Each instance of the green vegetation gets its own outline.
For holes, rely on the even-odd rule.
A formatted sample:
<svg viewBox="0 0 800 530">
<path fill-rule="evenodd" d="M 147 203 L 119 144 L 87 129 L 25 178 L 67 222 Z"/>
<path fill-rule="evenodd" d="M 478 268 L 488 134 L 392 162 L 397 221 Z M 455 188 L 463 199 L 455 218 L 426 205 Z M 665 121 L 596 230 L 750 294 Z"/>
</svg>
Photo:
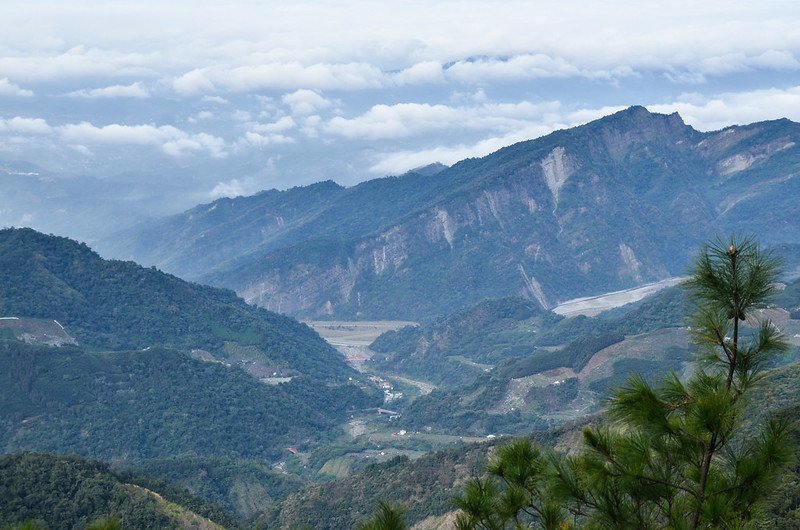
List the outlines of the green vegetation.
<svg viewBox="0 0 800 530">
<path fill-rule="evenodd" d="M 645 359 L 627 359 L 624 355 L 641 355 L 640 345 L 623 343 L 623 354 L 619 359 L 610 359 L 609 373 L 597 372 L 579 383 L 572 375 L 542 377 L 542 381 L 525 384 L 534 387 L 520 396 L 524 403 L 510 411 L 500 406 L 515 380 L 559 368 L 580 372 L 597 352 L 622 341 L 625 336 L 656 332 L 660 327 L 684 326 L 687 303 L 685 293 L 679 288 L 668 288 L 629 308 L 593 318 L 582 317 L 566 318 L 538 309 L 531 302 L 516 298 L 487 301 L 465 312 L 461 312 L 430 325 L 382 334 L 370 347 L 392 352 L 377 355 L 377 366 L 384 370 L 395 369 L 411 376 L 446 382 L 439 389 L 418 398 L 405 408 L 401 424 L 410 429 L 432 428 L 442 431 L 481 436 L 493 433 L 521 433 L 551 428 L 558 420 L 553 417 L 564 410 L 566 420 L 574 417 L 574 408 L 592 410 L 591 402 L 606 392 L 608 386 L 625 378 L 633 368 L 645 368 L 649 379 L 671 369 L 679 370 L 691 357 L 683 347 L 648 345 Z M 497 353 L 498 364 L 488 372 L 479 365 L 459 362 L 458 352 L 480 352 L 484 348 Z M 588 396 L 580 406 L 569 407 L 569 403 L 580 391 Z M 438 370 L 451 370 L 460 366 L 459 377 L 436 376 Z M 685 331 L 677 331 L 670 340 L 677 343 Z M 519 357 L 502 357 L 522 350 L 529 352 Z M 480 337 L 480 330 L 486 328 L 486 337 Z M 556 381 L 565 381 L 565 385 L 552 385 Z M 467 361 L 487 358 L 474 356 Z"/>
<path fill-rule="evenodd" d="M 360 530 L 406 530 L 402 506 L 396 505 L 391 505 L 382 501 L 379 503 L 377 513 L 368 520 L 358 524 L 357 529 Z"/>
<path fill-rule="evenodd" d="M 667 327 L 683 326 L 688 302 L 681 288 L 673 287 L 662 291 L 626 310 L 617 310 L 594 318 L 582 317 L 567 318 L 539 309 L 535 302 L 518 298 L 508 298 L 484 301 L 468 310 L 459 312 L 428 325 L 401 329 L 382 334 L 369 347 L 379 354 L 373 358 L 376 368 L 427 380 L 444 386 L 470 383 L 484 371 L 480 366 L 458 362 L 461 357 L 478 364 L 504 364 L 504 373 L 509 377 L 520 377 L 561 367 L 569 367 L 579 371 L 597 351 L 622 340 L 624 336 L 640 334 Z M 502 362 L 516 357 L 514 364 L 508 365 Z M 547 348 L 560 347 L 556 351 Z"/>
<path fill-rule="evenodd" d="M 15 528 L 60 528 L 82 530 L 88 528 L 112 528 L 108 524 L 118 520 L 117 528 L 184 528 L 200 520 L 201 516 L 177 505 L 166 494 L 160 498 L 140 486 L 124 482 L 111 471 L 106 464 L 85 460 L 72 456 L 57 456 L 29 453 L 0 456 L 0 500 L 0 525 L 20 525 Z M 213 521 L 225 524 L 236 524 L 231 518 L 205 502 L 191 497 L 184 491 L 180 500 L 189 501 L 195 508 L 218 517 Z M 207 528 L 219 527 L 207 521 Z"/>
<path fill-rule="evenodd" d="M 370 465 L 360 473 L 332 482 L 308 486 L 290 496 L 280 504 L 279 509 L 263 521 L 268 528 L 299 528 L 307 525 L 320 530 L 351 529 L 374 513 L 381 500 L 393 506 L 402 506 L 408 524 L 412 525 L 429 516 L 441 516 L 453 510 L 452 497 L 468 477 L 479 475 L 484 467 L 487 453 L 494 450 L 501 439 L 463 445 L 427 454 L 413 461 L 405 457 L 398 457 L 383 463 Z M 575 426 L 571 425 L 530 435 L 536 442 L 549 447 L 572 442 Z"/>
<path fill-rule="evenodd" d="M 513 364 L 510 368 L 505 370 L 509 376 L 515 378 L 522 377 L 561 367 L 571 368 L 576 372 L 580 372 L 594 355 L 594 354 L 607 347 L 620 342 L 624 339 L 624 335 L 610 333 L 597 336 L 587 336 L 576 339 L 563 348 L 555 351 L 530 356 Z"/>
<path fill-rule="evenodd" d="M 181 455 L 168 458 L 134 462 L 135 467 L 117 473 L 126 482 L 133 482 L 162 494 L 171 485 L 178 485 L 191 491 L 194 495 L 217 504 L 227 511 L 247 520 L 261 513 L 271 511 L 281 501 L 301 488 L 306 483 L 294 475 L 284 474 L 273 469 L 271 465 L 262 461 L 234 459 L 228 457 Z M 205 514 L 197 510 L 189 501 L 172 499 L 198 513 Z M 147 480 L 140 478 L 143 472 Z"/>
<path fill-rule="evenodd" d="M 264 522 L 267 527 L 284 528 L 308 525 L 319 530 L 327 530 L 351 528 L 373 512 L 379 500 L 384 499 L 395 504 L 401 503 L 408 508 L 407 516 L 410 520 L 417 521 L 430 514 L 441 514 L 451 510 L 451 497 L 454 485 L 480 470 L 484 460 L 485 446 L 468 446 L 425 455 L 413 463 L 404 457 L 398 457 L 385 463 L 371 465 L 360 474 L 325 484 L 312 485 L 289 497 L 281 504 L 280 510 Z"/>
<path fill-rule="evenodd" d="M 547 430 L 554 426 L 555 422 L 541 418 L 538 414 L 539 408 L 537 402 L 530 403 L 530 410 L 492 411 L 500 402 L 507 391 L 509 380 L 505 378 L 495 377 L 491 374 L 486 374 L 469 385 L 449 390 L 436 390 L 426 396 L 417 399 L 404 409 L 400 424 L 405 428 L 414 430 L 433 429 L 437 432 L 444 432 L 463 435 L 480 436 L 496 433 L 522 433 Z M 548 397 L 531 395 L 531 398 L 550 399 L 561 401 L 564 394 L 570 392 L 570 387 L 551 387 Z"/>
<path fill-rule="evenodd" d="M 231 340 L 255 347 L 265 361 L 276 363 L 275 369 L 298 371 L 318 379 L 343 379 L 354 374 L 346 365 L 339 354 L 308 327 L 290 318 L 248 305 L 232 292 L 189 283 L 172 276 L 128 262 L 103 260 L 86 246 L 64 238 L 44 235 L 29 229 L 0 229 L 0 313 L 11 316 L 56 319 L 85 347 L 110 350 L 129 350 L 153 347 L 169 347 L 186 351 L 197 348 L 225 356 L 224 343 Z"/>
<path fill-rule="evenodd" d="M 774 292 L 777 262 L 749 240 L 733 240 L 703 247 L 688 285 L 697 307 L 692 326 L 698 353 L 697 370 L 685 384 L 673 372 L 655 387 L 635 375 L 614 392 L 606 411 L 606 424 L 584 429 L 582 453 L 565 458 L 551 457 L 525 439 L 502 447 L 488 467 L 489 477 L 472 479 L 456 502 L 461 511 L 456 525 L 461 529 L 518 527 L 521 522 L 550 530 L 578 524 L 591 528 L 621 527 L 642 528 L 748 528 L 760 519 L 774 485 L 792 456 L 789 421 L 770 415 L 759 425 L 745 425 L 745 405 L 763 378 L 762 368 L 766 359 L 787 348 L 778 329 L 768 321 L 759 322 L 755 329 L 745 330 L 745 324 Z"/>
<path fill-rule="evenodd" d="M 379 370 L 406 374 L 410 377 L 426 379 L 438 384 L 467 383 L 483 370 L 479 366 L 465 364 L 457 359 L 466 359 L 472 363 L 492 365 L 508 357 L 529 355 L 535 348 L 536 333 L 562 319 L 557 315 L 544 311 L 533 301 L 513 297 L 493 300 L 486 300 L 467 310 L 457 312 L 432 324 L 420 327 L 410 327 L 384 333 L 369 346 L 372 350 L 381 354 L 372 358 Z"/>
<path fill-rule="evenodd" d="M 53 348 L 32 346 L 13 341 L 0 341 L 0 448 L 6 452 L 24 449 L 53 452 L 74 452 L 94 458 L 113 460 L 137 460 L 192 453 L 203 455 L 270 459 L 282 454 L 286 447 L 307 444 L 345 418 L 351 408 L 359 409 L 375 404 L 379 396 L 366 392 L 354 384 L 330 386 L 303 376 L 281 385 L 264 385 L 241 370 L 216 363 L 204 363 L 172 350 L 156 349 L 134 352 L 91 353 L 75 348 Z"/>
<path fill-rule="evenodd" d="M 790 313 L 791 318 L 796 319 L 800 319 L 800 280 L 796 280 L 786 286 L 784 290 L 780 292 L 776 298 L 776 301 L 779 306 L 787 309 Z"/>
</svg>

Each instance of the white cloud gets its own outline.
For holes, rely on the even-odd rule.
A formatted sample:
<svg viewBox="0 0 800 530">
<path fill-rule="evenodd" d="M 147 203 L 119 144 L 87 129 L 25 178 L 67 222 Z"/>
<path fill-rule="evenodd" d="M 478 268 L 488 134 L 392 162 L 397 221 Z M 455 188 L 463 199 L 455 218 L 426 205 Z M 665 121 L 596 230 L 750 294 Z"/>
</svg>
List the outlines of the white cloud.
<svg viewBox="0 0 800 530">
<path fill-rule="evenodd" d="M 147 145 L 158 146 L 166 153 L 173 156 L 183 156 L 191 152 L 205 152 L 214 158 L 222 158 L 226 156 L 224 139 L 205 133 L 189 134 L 171 125 L 158 126 L 150 125 L 128 125 L 114 124 L 98 127 L 88 122 L 82 122 L 77 124 L 69 124 L 59 127 L 59 131 L 63 139 L 71 143 L 81 144 L 88 143 L 128 145 Z"/>
<path fill-rule="evenodd" d="M 327 133 L 352 138 L 385 139 L 406 137 L 443 129 L 459 129 L 509 131 L 520 129 L 532 119 L 540 119 L 548 113 L 558 110 L 559 105 L 556 101 L 539 104 L 523 101 L 518 103 L 485 103 L 468 106 L 451 106 L 440 104 L 433 105 L 424 103 L 404 103 L 393 105 L 375 105 L 368 112 L 353 118 L 336 117 L 330 120 L 325 129 Z"/>
<path fill-rule="evenodd" d="M 224 182 L 217 183 L 207 196 L 212 199 L 217 199 L 223 197 L 234 197 L 248 195 L 264 189 L 263 183 L 258 179 L 250 177 L 244 178 L 237 178 Z M 266 163 L 266 167 L 271 170 L 275 161 L 271 158 Z"/>
<path fill-rule="evenodd" d="M 10 82 L 8 78 L 2 78 L 0 81 L 0 96 L 12 96 L 31 97 L 34 95 L 33 91 L 22 88 L 15 84 Z"/>
<path fill-rule="evenodd" d="M 71 145 L 70 148 L 74 150 L 76 152 L 84 156 L 93 156 L 93 152 L 87 147 L 84 145 L 79 144 L 75 145 Z"/>
<path fill-rule="evenodd" d="M 215 158 L 223 158 L 227 156 L 225 149 L 225 142 L 221 138 L 205 133 L 201 133 L 185 137 L 181 137 L 163 144 L 162 149 L 167 154 L 177 157 L 185 156 L 193 152 L 202 151 L 206 152 Z"/>
<path fill-rule="evenodd" d="M 650 109 L 679 110 L 691 124 L 706 129 L 772 117 L 797 118 L 793 89 L 786 89 L 800 69 L 800 10 L 787 8 L 786 0 L 705 2 L 644 0 L 617 5 L 587 0 L 508 0 L 489 4 L 484 0 L 406 1 L 374 5 L 367 1 L 302 0 L 277 7 L 275 2 L 230 1 L 102 2 L 95 0 L 55 3 L 47 9 L 29 0 L 4 0 L 0 9 L 0 96 L 27 96 L 40 99 L 10 99 L 9 117 L 41 108 L 41 122 L 3 120 L 0 149 L 68 167 L 70 154 L 76 156 L 75 166 L 96 170 L 105 158 L 129 171 L 148 163 L 140 157 L 147 149 L 177 156 L 239 156 L 225 170 L 261 165 L 266 151 L 295 141 L 310 156 L 280 163 L 283 174 L 308 181 L 321 175 L 322 158 L 344 180 L 361 180 L 369 166 L 380 172 L 392 172 L 439 159 L 447 162 L 554 128 L 582 123 L 607 105 L 656 103 Z M 48 97 L 76 90 L 75 97 L 91 97 L 174 93 L 168 98 L 139 99 L 144 118 L 131 117 L 129 105 L 74 105 L 74 100 Z M 96 153 L 91 165 L 72 152 L 80 145 Z M 171 125 L 136 125 L 179 115 Z M 734 94 L 739 87 L 762 88 L 761 92 Z M 107 145 L 146 146 L 142 149 L 107 149 Z"/>
<path fill-rule="evenodd" d="M 248 111 L 238 109 L 231 114 L 232 119 L 239 122 L 248 122 L 252 120 L 252 114 Z"/>
<path fill-rule="evenodd" d="M 487 138 L 473 144 L 459 144 L 452 146 L 441 146 L 430 149 L 415 151 L 401 151 L 381 154 L 378 161 L 369 168 L 371 173 L 383 175 L 396 175 L 404 173 L 412 169 L 437 162 L 450 165 L 467 158 L 484 156 L 513 143 L 552 132 L 552 128 L 545 126 L 528 128 L 516 134 Z"/>
<path fill-rule="evenodd" d="M 201 98 L 201 101 L 206 102 L 210 102 L 220 104 L 229 104 L 229 101 L 219 96 L 212 96 L 206 95 Z"/>
<path fill-rule="evenodd" d="M 365 1 L 334 2 L 303 0 L 277 10 L 275 2 L 230 1 L 223 4 L 177 0 L 167 3 L 89 1 L 57 4 L 45 11 L 37 1 L 5 0 L 0 21 L 0 34 L 4 35 L 0 72 L 16 80 L 74 79 L 79 76 L 121 76 L 138 72 L 175 81 L 175 90 L 183 94 L 214 92 L 217 88 L 234 91 L 280 88 L 353 89 L 383 83 L 432 83 L 441 81 L 441 65 L 455 63 L 455 72 L 474 83 L 480 72 L 514 76 L 551 76 L 611 73 L 617 68 L 685 71 L 705 58 L 733 56 L 762 57 L 762 68 L 783 68 L 788 56 L 800 52 L 800 37 L 796 30 L 800 15 L 783 0 L 752 2 L 662 2 L 651 0 L 615 5 L 587 0 L 570 2 L 515 0 L 487 3 L 479 0 L 442 0 L 434 3 L 397 1 L 377 8 Z M 347 73 L 346 65 L 359 65 Z"/>
<path fill-rule="evenodd" d="M 232 179 L 231 181 L 218 183 L 208 195 L 213 199 L 224 197 L 235 197 L 247 194 L 246 187 L 248 187 L 237 179 Z"/>
<path fill-rule="evenodd" d="M 721 129 L 732 124 L 743 124 L 786 117 L 795 121 L 800 121 L 800 86 L 783 89 L 772 89 L 725 93 L 711 96 L 705 96 L 698 94 L 681 95 L 676 101 L 662 104 L 646 105 L 651 112 L 667 113 L 678 112 L 687 124 L 704 131 Z"/>
<path fill-rule="evenodd" d="M 353 118 L 336 117 L 330 120 L 326 127 L 326 132 L 350 138 L 366 138 L 373 139 L 406 137 L 424 131 L 446 128 L 459 119 L 460 114 L 457 109 L 443 105 L 436 105 L 413 103 L 404 103 L 393 105 L 375 105 L 366 114 Z"/>
<path fill-rule="evenodd" d="M 0 72 L 14 79 L 30 81 L 50 81 L 60 79 L 68 79 L 100 77 L 152 77 L 158 74 L 159 53 L 150 54 L 102 49 L 95 47 L 90 48 L 80 45 L 58 54 L 46 54 L 12 55 L 0 56 Z"/>
<path fill-rule="evenodd" d="M 437 61 L 423 61 L 415 64 L 393 75 L 391 78 L 393 82 L 400 85 L 437 84 L 445 82 L 444 71 L 442 65 Z"/>
<path fill-rule="evenodd" d="M 303 119 L 300 131 L 308 137 L 315 138 L 319 136 L 319 130 L 321 125 L 323 121 L 320 115 L 313 115 L 312 116 L 308 116 Z"/>
<path fill-rule="evenodd" d="M 190 96 L 198 93 L 207 92 L 212 92 L 216 90 L 215 86 L 212 82 L 205 68 L 201 68 L 187 72 L 173 80 L 172 85 L 173 89 L 179 94 L 186 96 Z"/>
<path fill-rule="evenodd" d="M 284 116 L 275 122 L 264 124 L 253 124 L 251 129 L 255 132 L 260 133 L 268 133 L 283 132 L 295 128 L 296 124 L 293 118 L 289 116 Z"/>
<path fill-rule="evenodd" d="M 221 67 L 195 69 L 175 78 L 172 84 L 175 91 L 183 95 L 189 95 L 220 90 L 234 92 L 247 92 L 270 89 L 288 89 L 313 88 L 319 90 L 356 90 L 380 87 L 383 79 L 383 74 L 379 68 L 371 64 L 354 62 L 333 64 L 321 63 L 306 65 L 297 61 L 290 61 L 225 68 Z"/>
<path fill-rule="evenodd" d="M 199 112 L 195 115 L 196 120 L 209 120 L 214 118 L 215 116 L 213 112 L 204 110 Z"/>
<path fill-rule="evenodd" d="M 451 94 L 449 98 L 449 102 L 457 104 L 474 103 L 485 103 L 489 101 L 487 94 L 483 88 L 479 88 L 473 92 L 462 92 L 456 91 Z"/>
<path fill-rule="evenodd" d="M 506 60 L 494 58 L 484 58 L 475 60 L 459 61 L 448 67 L 446 71 L 448 78 L 467 83 L 482 82 L 488 80 L 501 80 L 552 77 L 568 77 L 581 75 L 580 69 L 561 58 L 555 58 L 542 54 L 534 55 L 519 55 Z"/>
<path fill-rule="evenodd" d="M 73 142 L 89 142 L 93 143 L 157 145 L 186 135 L 174 126 L 132 125 L 111 124 L 99 127 L 87 122 L 81 122 L 77 124 L 67 124 L 60 128 L 61 135 L 66 140 Z"/>
<path fill-rule="evenodd" d="M 264 147 L 272 145 L 277 145 L 294 143 L 295 139 L 284 135 L 275 133 L 269 134 L 261 134 L 253 132 L 246 132 L 242 140 L 253 146 L 260 147 Z"/>
<path fill-rule="evenodd" d="M 540 119 L 521 124 L 519 128 L 498 136 L 490 136 L 474 143 L 468 144 L 463 143 L 420 150 L 404 150 L 392 152 L 384 152 L 377 156 L 377 161 L 368 169 L 375 174 L 401 174 L 414 168 L 438 162 L 450 165 L 467 158 L 484 156 L 504 147 L 518 142 L 536 138 L 560 129 L 568 128 L 588 122 L 619 110 L 619 107 L 606 107 L 595 109 L 579 109 L 573 110 L 563 109 L 559 102 L 550 102 L 541 105 Z M 504 112 L 509 112 L 513 108 L 523 108 L 528 105 L 520 104 L 518 105 L 495 105 Z M 536 107 L 529 107 L 530 112 Z"/>
<path fill-rule="evenodd" d="M 8 132 L 26 135 L 46 135 L 52 133 L 52 127 L 44 119 L 38 118 L 24 118 L 19 116 L 9 119 L 4 119 L 0 118 L 0 132 Z"/>
<path fill-rule="evenodd" d="M 294 92 L 284 95 L 280 100 L 291 108 L 293 114 L 300 114 L 305 115 L 312 114 L 321 109 L 329 108 L 333 102 L 314 91 L 306 89 L 299 89 Z"/>
<path fill-rule="evenodd" d="M 83 89 L 66 94 L 71 97 L 94 99 L 95 98 L 129 98 L 144 99 L 150 97 L 150 93 L 140 81 L 129 85 L 115 85 L 101 88 L 89 89 Z"/>
</svg>

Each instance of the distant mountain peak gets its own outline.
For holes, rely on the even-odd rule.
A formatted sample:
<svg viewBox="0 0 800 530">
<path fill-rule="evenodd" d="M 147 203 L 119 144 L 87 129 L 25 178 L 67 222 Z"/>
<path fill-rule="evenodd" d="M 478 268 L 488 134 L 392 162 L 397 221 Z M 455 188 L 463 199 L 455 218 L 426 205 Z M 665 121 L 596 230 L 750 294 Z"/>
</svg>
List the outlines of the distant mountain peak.
<svg viewBox="0 0 800 530">
<path fill-rule="evenodd" d="M 664 123 L 676 128 L 692 128 L 686 124 L 678 112 L 674 112 L 670 114 L 664 114 L 652 112 L 645 107 L 640 105 L 635 105 L 602 118 L 586 125 L 591 125 L 596 123 L 605 124 L 623 124 L 633 127 L 640 127 L 648 123 L 656 124 L 659 123 Z"/>
<path fill-rule="evenodd" d="M 433 176 L 450 167 L 440 162 L 435 162 L 427 165 L 420 166 L 409 171 L 409 173 L 414 173 L 419 174 L 425 176 Z"/>
</svg>

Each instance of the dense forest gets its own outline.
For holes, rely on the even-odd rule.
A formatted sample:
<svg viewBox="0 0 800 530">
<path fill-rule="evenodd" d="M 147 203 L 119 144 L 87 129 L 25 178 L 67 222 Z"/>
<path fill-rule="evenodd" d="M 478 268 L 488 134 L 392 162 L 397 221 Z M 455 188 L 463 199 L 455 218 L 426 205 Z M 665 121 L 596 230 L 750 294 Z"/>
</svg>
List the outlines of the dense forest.
<svg viewBox="0 0 800 530">
<path fill-rule="evenodd" d="M 113 460 L 156 458 L 186 453 L 271 459 L 283 453 L 289 445 L 304 445 L 311 438 L 333 427 L 348 414 L 348 408 L 358 409 L 374 405 L 376 397 L 356 385 L 328 386 L 302 376 L 280 385 L 264 385 L 237 368 L 199 361 L 173 350 L 153 349 L 145 351 L 97 353 L 83 351 L 78 348 L 53 348 L 27 345 L 16 341 L 0 340 L 0 446 L 5 452 L 24 449 L 54 452 L 73 452 L 92 457 Z"/>
<path fill-rule="evenodd" d="M 236 525 L 236 521 L 218 507 L 190 495 L 187 491 L 155 482 L 144 477 L 128 477 L 124 480 L 109 469 L 108 464 L 85 460 L 72 456 L 59 456 L 31 453 L 21 453 L 14 455 L 0 456 L 0 517 L 0 526 L 32 521 L 42 528 L 85 530 L 89 524 L 106 517 L 115 517 L 124 528 L 150 528 L 179 529 L 193 527 L 212 529 Z"/>
<path fill-rule="evenodd" d="M 227 341 L 255 348 L 264 362 L 274 366 L 293 369 L 318 379 L 341 379 L 354 375 L 336 351 L 306 326 L 290 318 L 248 305 L 231 291 L 193 284 L 151 268 L 144 268 L 132 262 L 104 260 L 86 246 L 65 238 L 44 235 L 29 229 L 0 229 L 0 314 L 8 316 L 56 319 L 87 348 L 106 350 L 129 350 L 160 346 L 185 350 L 204 349 L 225 357 Z"/>
</svg>

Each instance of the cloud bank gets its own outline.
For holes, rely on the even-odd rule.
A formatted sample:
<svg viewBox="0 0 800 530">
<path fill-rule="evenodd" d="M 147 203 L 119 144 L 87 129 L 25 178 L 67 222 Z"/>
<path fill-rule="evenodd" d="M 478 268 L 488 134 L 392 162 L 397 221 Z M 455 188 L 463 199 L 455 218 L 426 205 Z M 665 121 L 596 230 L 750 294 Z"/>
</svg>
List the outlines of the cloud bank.
<svg viewBox="0 0 800 530">
<path fill-rule="evenodd" d="M 49 3 L 42 0 L 6 0 L 0 7 L 0 141 L 0 151 L 11 158 L 101 175 L 160 170 L 216 196 L 256 191 L 260 186 L 286 187 L 332 177 L 346 184 L 435 162 L 452 163 L 464 158 L 483 155 L 511 143 L 582 123 L 630 105 L 641 104 L 656 112 L 679 112 L 686 122 L 702 130 L 783 117 L 800 120 L 797 76 L 800 71 L 800 11 L 783 1 L 635 2 L 557 2 L 450 0 L 375 4 L 366 0 L 275 2 L 189 0 Z"/>
</svg>

